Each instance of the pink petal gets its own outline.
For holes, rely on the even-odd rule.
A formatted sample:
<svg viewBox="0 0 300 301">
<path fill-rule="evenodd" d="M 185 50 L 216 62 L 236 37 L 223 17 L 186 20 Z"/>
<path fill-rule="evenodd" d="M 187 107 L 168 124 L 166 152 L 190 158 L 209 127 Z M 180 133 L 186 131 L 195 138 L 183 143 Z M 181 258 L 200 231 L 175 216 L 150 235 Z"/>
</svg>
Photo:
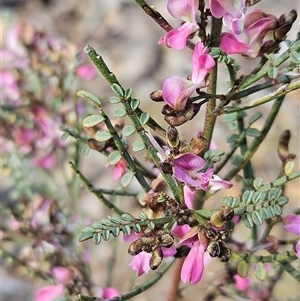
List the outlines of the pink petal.
<svg viewBox="0 0 300 301">
<path fill-rule="evenodd" d="M 219 177 L 217 175 L 213 175 L 209 182 L 210 190 L 215 191 L 219 190 L 220 189 L 228 189 L 232 187 L 233 185 L 228 181 L 223 180 Z"/>
<path fill-rule="evenodd" d="M 195 284 L 199 282 L 201 280 L 204 268 L 204 254 L 205 250 L 204 246 L 199 242 L 201 241 L 196 241 L 198 242 L 195 242 L 190 251 L 183 264 L 181 272 L 181 280 L 185 283 L 190 282 L 191 284 Z"/>
<path fill-rule="evenodd" d="M 64 285 L 62 284 L 58 284 L 60 285 L 46 286 L 39 289 L 35 292 L 35 301 L 52 301 L 56 298 L 62 295 L 64 289 Z"/>
<path fill-rule="evenodd" d="M 195 16 L 199 6 L 199 0 L 168 0 L 167 7 L 168 12 L 176 19 L 177 19 L 192 23 L 196 27 L 194 28 L 199 28 L 199 27 L 196 21 Z"/>
<path fill-rule="evenodd" d="M 143 251 L 137 255 L 136 254 L 130 264 L 131 268 L 137 271 L 137 276 L 139 276 L 145 273 L 147 274 L 149 272 L 150 268 L 149 262 L 151 257 L 151 254 Z"/>
<path fill-rule="evenodd" d="M 177 165 L 187 170 L 200 170 L 205 167 L 206 163 L 204 159 L 192 153 L 187 153 L 178 156 L 173 159 L 174 166 L 175 165 Z"/>
<path fill-rule="evenodd" d="M 166 102 L 172 107 L 176 110 L 181 110 L 186 107 L 185 106 L 188 98 L 188 96 L 189 98 L 196 89 L 198 87 L 194 85 L 189 81 L 183 78 L 178 76 L 173 76 L 175 77 L 170 77 L 165 80 L 164 82 L 162 92 L 163 90 L 163 97 Z"/>
<path fill-rule="evenodd" d="M 222 33 L 220 43 L 220 47 L 222 50 L 228 54 L 250 54 L 252 51 L 249 46 L 234 36 L 233 34 L 229 33 Z"/>
<path fill-rule="evenodd" d="M 190 230 L 190 226 L 186 224 L 184 225 L 180 225 L 180 226 L 176 224 L 172 227 L 171 232 L 171 234 L 177 237 L 181 238 Z"/>
<path fill-rule="evenodd" d="M 118 290 L 112 287 L 107 287 L 102 290 L 102 294 L 101 298 L 106 299 L 108 299 L 119 296 L 120 294 Z"/>
<path fill-rule="evenodd" d="M 70 270 L 66 268 L 62 267 L 54 267 L 51 272 L 54 278 L 60 282 L 64 284 L 66 284 L 71 280 L 72 274 Z"/>
<path fill-rule="evenodd" d="M 214 17 L 219 19 L 223 17 L 226 13 L 226 11 L 223 7 L 223 6 L 220 5 L 219 1 L 215 0 L 210 0 L 210 4 L 209 5 L 211 12 L 211 13 Z"/>
<path fill-rule="evenodd" d="M 194 204 L 196 192 L 191 190 L 188 186 L 185 185 L 184 188 L 184 199 L 186 206 L 190 209 L 195 209 L 194 206 Z"/>
<path fill-rule="evenodd" d="M 180 26 L 179 28 L 171 30 L 164 36 L 160 38 L 158 44 L 163 44 L 163 42 L 166 46 L 179 51 L 185 49 L 186 47 L 186 42 L 190 34 L 194 31 L 193 26 L 193 24 L 187 22 Z"/>
<path fill-rule="evenodd" d="M 91 80 L 96 74 L 96 70 L 94 66 L 88 65 L 84 65 L 76 68 L 76 75 L 80 77 L 85 80 Z"/>
<path fill-rule="evenodd" d="M 236 288 L 240 291 L 245 291 L 250 285 L 250 278 L 248 277 L 243 278 L 237 274 L 235 275 L 234 276 L 235 284 Z"/>
<path fill-rule="evenodd" d="M 293 213 L 289 214 L 284 218 L 285 227 L 284 225 L 284 227 L 286 230 L 294 234 L 299 235 L 300 235 L 300 216 L 297 215 Z"/>
<path fill-rule="evenodd" d="M 193 54 L 192 62 L 193 66 L 192 81 L 195 84 L 201 84 L 204 80 L 209 71 L 215 66 L 215 62 L 213 58 L 208 54 L 207 53 L 207 48 L 203 46 L 202 42 L 198 42 L 195 47 Z"/>
</svg>

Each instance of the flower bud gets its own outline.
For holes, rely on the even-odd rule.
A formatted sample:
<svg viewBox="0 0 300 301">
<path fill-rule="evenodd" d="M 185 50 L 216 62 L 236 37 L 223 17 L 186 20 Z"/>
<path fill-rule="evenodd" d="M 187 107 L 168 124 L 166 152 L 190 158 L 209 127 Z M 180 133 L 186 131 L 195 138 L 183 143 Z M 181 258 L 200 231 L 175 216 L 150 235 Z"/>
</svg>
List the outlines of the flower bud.
<svg viewBox="0 0 300 301">
<path fill-rule="evenodd" d="M 158 192 L 165 191 L 167 189 L 167 185 L 164 179 L 156 178 L 156 179 L 152 181 L 151 186 L 154 192 Z"/>
<path fill-rule="evenodd" d="M 91 139 L 88 139 L 88 146 L 92 149 L 100 151 L 104 149 L 105 148 L 105 144 L 107 143 L 100 141 L 99 141 L 93 138 L 89 138 Z"/>
<path fill-rule="evenodd" d="M 211 257 L 215 257 L 219 256 L 219 255 L 221 252 L 220 247 L 218 242 L 214 241 L 215 242 L 212 242 L 208 245 L 207 250 L 207 251 Z"/>
<path fill-rule="evenodd" d="M 289 130 L 286 130 L 282 132 L 278 140 L 278 145 L 277 152 L 280 160 L 284 163 L 288 159 L 289 153 L 289 141 L 291 137 L 291 134 Z"/>
<path fill-rule="evenodd" d="M 161 246 L 166 247 L 166 248 L 171 247 L 174 241 L 174 240 L 173 236 L 169 233 L 165 233 L 163 234 L 162 234 L 160 238 L 159 238 L 161 242 Z"/>
<path fill-rule="evenodd" d="M 153 101 L 157 102 L 161 102 L 164 101 L 163 96 L 162 90 L 155 90 L 157 91 L 153 91 L 150 95 L 150 97 Z"/>
<path fill-rule="evenodd" d="M 234 210 L 233 208 L 228 206 L 229 207 L 223 207 L 218 211 L 213 214 L 210 219 L 210 221 L 211 225 L 212 225 L 219 228 L 223 227 L 226 221 L 230 221 L 233 218 L 234 214 Z"/>
<path fill-rule="evenodd" d="M 166 136 L 168 144 L 171 148 L 174 148 L 179 147 L 180 142 L 179 138 L 179 134 L 177 129 L 173 126 L 172 125 L 167 128 Z"/>
</svg>

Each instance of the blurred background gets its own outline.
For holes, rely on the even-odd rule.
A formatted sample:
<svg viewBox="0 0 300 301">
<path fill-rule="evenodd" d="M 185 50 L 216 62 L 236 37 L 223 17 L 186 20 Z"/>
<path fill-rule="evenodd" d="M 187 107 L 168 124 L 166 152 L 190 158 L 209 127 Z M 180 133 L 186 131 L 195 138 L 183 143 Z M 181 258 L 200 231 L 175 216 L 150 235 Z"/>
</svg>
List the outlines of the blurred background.
<svg viewBox="0 0 300 301">
<path fill-rule="evenodd" d="M 90 241 L 80 244 L 76 241 L 82 228 L 110 214 L 95 197 L 82 188 L 71 172 L 68 162 L 75 159 L 84 175 L 97 187 L 116 188 L 116 181 L 106 173 L 112 173 L 112 167 L 106 168 L 106 158 L 92 151 L 86 156 L 81 155 L 81 146 L 75 145 L 75 140 L 70 137 L 65 141 L 60 140 L 59 126 L 63 124 L 82 132 L 82 120 L 86 116 L 97 112 L 75 95 L 77 90 L 87 90 L 101 99 L 105 111 L 111 115 L 114 109 L 108 100 L 112 95 L 111 89 L 92 65 L 82 50 L 86 44 L 93 46 L 114 73 L 125 88 L 133 88 L 133 96 L 141 100 L 141 108 L 150 113 L 161 125 L 166 126 L 160 111 L 163 104 L 151 102 L 149 95 L 152 91 L 160 89 L 165 78 L 172 75 L 187 76 L 191 71 L 191 52 L 188 48 L 180 53 L 156 44 L 158 40 L 164 33 L 132 0 L 2 0 L 1 27 L 3 110 L 4 121 L 1 131 L 2 170 L 1 207 L 4 213 L 1 232 L 4 250 L 2 264 L 2 299 L 11 301 L 34 300 L 35 291 L 50 281 L 52 266 L 69 266 L 73 262 L 77 262 L 73 269 L 73 287 L 84 287 L 86 293 L 98 294 L 102 287 L 113 286 L 123 293 L 136 283 L 135 272 L 127 269 L 131 258 L 125 251 L 129 245 L 116 238 L 96 246 Z M 300 91 L 288 94 L 274 125 L 260 148 L 253 158 L 255 176 L 263 177 L 266 182 L 273 181 L 279 173 L 280 163 L 277 154 L 277 143 L 280 133 L 287 129 L 291 130 L 290 152 L 299 154 L 299 128 L 300 112 L 299 107 Z M 204 279 L 197 286 L 184 286 L 182 300 L 199 300 L 202 291 L 206 291 L 222 269 L 222 265 L 218 262 L 206 270 Z M 278 17 L 295 8 L 299 14 L 299 0 L 262 0 L 257 7 Z M 134 300 L 166 300 L 171 279 L 166 275 L 162 281 Z M 191 122 L 179 128 L 181 139 L 189 141 L 204 126 L 204 110 Z M 287 274 L 282 285 L 275 286 L 279 301 L 293 298 L 299 289 L 295 281 L 290 281 Z M 285 208 L 287 213 L 299 206 L 299 179 L 286 185 L 285 193 L 291 201 Z M 216 131 L 213 138 L 219 149 L 229 150 L 224 138 L 229 132 L 228 126 L 219 120 L 216 125 Z M 180 23 L 167 14 L 166 1 L 152 0 L 149 4 L 154 6 L 175 28 Z M 218 206 L 220 195 L 238 195 L 241 186 L 238 182 L 230 191 L 222 192 L 212 197 L 211 208 Z M 253 70 L 254 62 L 246 59 L 239 59 L 240 75 Z M 130 198 L 120 198 L 123 207 L 137 212 L 143 210 Z M 227 74 L 222 70 L 219 79 L 219 93 L 226 92 L 228 88 Z M 262 107 L 248 111 L 250 115 L 259 110 L 266 116 L 272 104 L 268 103 Z M 299 17 L 287 37 L 294 40 L 299 29 Z M 78 271 L 85 265 L 92 272 L 86 280 Z M 236 238 L 243 241 L 248 238 L 249 232 L 241 228 Z M 130 188 L 139 192 L 139 186 L 134 182 Z M 259 130 L 263 124 L 262 118 L 255 125 Z M 83 283 L 88 280 L 94 285 L 87 288 Z M 276 234 L 284 235 L 279 226 Z M 137 281 L 144 281 L 147 276 L 141 276 Z M 299 168 L 299 158 L 297 158 L 295 168 Z M 111 270 L 110 280 L 106 278 Z M 270 93 L 271 89 L 262 93 Z"/>
</svg>

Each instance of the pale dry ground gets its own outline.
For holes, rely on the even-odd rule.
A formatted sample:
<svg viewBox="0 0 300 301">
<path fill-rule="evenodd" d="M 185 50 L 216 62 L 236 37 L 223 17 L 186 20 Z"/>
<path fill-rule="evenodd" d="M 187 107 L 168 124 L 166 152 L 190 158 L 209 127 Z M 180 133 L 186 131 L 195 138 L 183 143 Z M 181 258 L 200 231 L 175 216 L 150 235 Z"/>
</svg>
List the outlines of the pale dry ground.
<svg viewBox="0 0 300 301">
<path fill-rule="evenodd" d="M 81 48 L 88 44 L 94 47 L 103 57 L 124 87 L 133 87 L 135 97 L 140 99 L 142 109 L 149 112 L 159 121 L 164 122 L 160 114 L 161 104 L 151 102 L 148 95 L 154 90 L 161 89 L 162 83 L 165 78 L 172 75 L 188 75 L 190 71 L 190 49 L 180 53 L 157 45 L 157 39 L 165 33 L 149 17 L 145 16 L 142 10 L 130 0 L 73 0 L 55 1 L 48 7 L 42 5 L 36 0 L 25 1 L 24 6 L 16 11 L 18 17 L 27 19 L 38 27 L 63 37 L 75 43 Z M 290 129 L 292 133 L 292 138 L 289 149 L 299 155 L 299 97 L 299 91 L 288 94 L 275 124 L 269 133 L 264 143 L 254 157 L 255 175 L 263 177 L 268 181 L 272 181 L 276 177 L 280 164 L 276 154 L 276 147 L 278 136 L 284 129 Z M 110 243 L 103 242 L 99 247 L 90 242 L 86 242 L 93 256 L 91 263 L 95 283 L 100 287 L 104 285 L 108 262 L 110 258 L 111 250 Z M 123 292 L 127 291 L 131 285 L 135 274 L 127 267 L 131 257 L 125 252 L 128 245 L 118 240 L 118 250 L 113 285 Z M 93 182 L 98 187 L 115 188 L 115 183 L 106 175 L 105 160 L 91 152 L 85 160 L 85 165 L 82 170 Z M 206 271 L 202 281 L 197 286 L 185 286 L 182 300 L 188 301 L 201 300 L 202 295 L 207 289 L 222 273 L 223 265 L 216 260 Z M 93 196 L 83 191 L 78 202 L 79 209 L 91 220 L 99 220 L 109 214 Z M 145 293 L 133 299 L 137 301 L 165 301 L 171 281 L 171 269 L 159 283 Z M 263 0 L 258 7 L 277 16 L 292 9 L 299 11 L 299 0 Z M 286 300 L 297 295 L 300 287 L 286 274 L 284 283 L 288 283 L 288 287 L 278 284 L 275 289 L 277 300 Z M 109 105 L 109 98 L 112 94 L 110 89 L 100 75 L 89 84 L 89 91 L 105 99 L 104 103 Z M 203 111 L 190 123 L 179 128 L 182 139 L 189 140 L 199 130 L 203 127 Z M 299 204 L 299 181 L 286 185 L 286 194 L 291 198 L 291 203 L 284 209 L 288 212 Z M 227 126 L 218 121 L 216 134 L 214 139 L 220 148 L 229 149 L 224 140 L 224 136 L 227 131 Z M 178 26 L 178 22 L 169 17 L 165 8 L 166 1 L 155 0 L 148 3 L 155 6 L 173 26 Z M 22 300 L 32 300 L 30 294 L 35 286 L 31 284 L 27 286 L 20 282 L 18 292 L 22 291 Z M 247 240 L 249 232 L 242 230 L 235 235 L 240 240 Z M 293 39 L 300 27 L 297 19 L 289 36 Z M 253 62 L 243 60 L 245 73 L 253 68 Z M 210 206 L 218 206 L 219 194 L 212 198 Z M 238 189 L 232 189 L 228 192 L 224 191 L 225 195 L 238 195 Z M 15 277 L 4 282 L 10 285 L 19 280 Z M 18 299 L 19 294 L 11 297 L 10 301 Z M 268 109 L 259 109 L 266 114 Z M 299 158 L 295 164 L 299 169 Z M 107 105 L 106 111 L 113 111 Z M 137 282 L 145 280 L 144 275 Z M 271 108 L 269 103 L 265 108 Z M 100 166 L 95 168 L 95 162 Z M 135 206 L 128 204 L 129 208 Z M 218 301 L 225 300 L 220 297 Z M 257 122 L 258 127 L 262 125 Z M 129 203 L 129 199 L 124 200 Z"/>
</svg>

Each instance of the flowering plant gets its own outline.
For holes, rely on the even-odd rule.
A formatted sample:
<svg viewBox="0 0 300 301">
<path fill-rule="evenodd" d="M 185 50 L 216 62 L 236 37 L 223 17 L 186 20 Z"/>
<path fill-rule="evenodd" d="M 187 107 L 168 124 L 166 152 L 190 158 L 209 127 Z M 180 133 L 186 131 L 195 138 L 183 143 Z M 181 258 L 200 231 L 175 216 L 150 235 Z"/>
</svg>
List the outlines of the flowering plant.
<svg viewBox="0 0 300 301">
<path fill-rule="evenodd" d="M 51 271 L 46 275 L 55 282 L 36 290 L 36 300 L 56 300 L 63 295 L 67 298 L 72 295 L 80 301 L 127 300 L 154 286 L 174 264 L 174 276 L 168 300 L 177 300 L 182 293 L 180 280 L 187 285 L 201 283 L 213 264 L 217 264 L 222 273 L 210 280 L 207 290 L 202 290 L 201 300 L 215 300 L 220 294 L 228 299 L 267 300 L 273 297 L 275 283 L 282 280 L 284 274 L 295 282 L 300 282 L 300 271 L 292 264 L 299 258 L 300 248 L 298 238 L 282 239 L 273 231 L 276 224 L 286 234 L 299 235 L 299 207 L 295 209 L 285 189 L 286 184 L 300 178 L 300 170 L 294 171 L 297 156 L 289 151 L 290 130 L 277 134 L 278 143 L 277 152 L 279 160 L 278 175 L 266 180 L 254 174 L 255 154 L 264 141 L 290 92 L 299 89 L 300 37 L 292 41 L 287 40 L 287 35 L 297 17 L 296 10 L 276 17 L 251 7 L 249 0 L 212 0 L 208 2 L 192 0 L 168 0 L 166 5 L 171 17 L 184 22 L 177 28 L 172 28 L 159 12 L 142 0 L 134 0 L 167 33 L 158 39 L 158 47 L 167 47 L 167 51 L 179 51 L 185 56 L 190 49 L 191 60 L 186 78 L 176 75 L 166 78 L 158 89 L 150 93 L 150 99 L 160 105 L 166 125 L 161 125 L 143 107 L 141 101 L 134 97 L 133 89 L 124 87 L 93 47 L 85 46 L 84 51 L 112 89 L 110 105 L 114 110 L 112 119 L 103 100 L 84 90 L 77 91 L 77 97 L 86 101 L 92 113 L 83 113 L 77 106 L 76 123 L 72 123 L 59 111 L 61 141 L 56 140 L 57 135 L 51 131 L 52 120 L 47 114 L 47 110 L 27 95 L 32 114 L 32 128 L 12 126 L 14 139 L 6 138 L 21 146 L 24 153 L 35 154 L 34 164 L 49 171 L 56 163 L 54 154 L 57 148 L 67 151 L 72 137 L 77 148 L 70 166 L 84 188 L 94 195 L 112 214 L 89 223 L 81 229 L 78 240 L 86 245 L 90 239 L 98 246 L 123 234 L 128 254 L 134 257 L 130 265 L 138 277 L 148 273 L 148 279 L 124 293 L 117 292 L 111 278 L 100 292 L 93 288 L 92 281 L 84 266 L 89 261 L 72 249 L 68 253 L 54 233 L 73 238 L 72 228 L 77 226 L 64 221 L 56 202 L 45 195 L 37 200 L 25 229 L 33 235 L 40 230 L 40 242 L 50 259 L 53 254 L 62 256 L 51 261 Z M 84 155 L 106 156 L 106 168 L 113 167 L 112 177 L 119 187 L 111 189 L 94 187 L 79 166 L 79 142 Z M 8 80 L 7 99 L 19 109 L 18 86 L 9 75 Z M 71 72 L 89 80 L 94 75 L 93 70 L 79 62 Z M 218 85 L 218 73 L 224 67 L 227 71 L 229 86 L 224 93 Z M 240 59 L 256 64 L 251 72 L 240 74 L 238 63 Z M 218 136 L 217 125 L 223 121 L 233 133 Z M 254 92 L 273 89 L 272 93 L 252 99 Z M 249 229 L 246 238 L 240 236 L 241 229 Z M 131 198 L 133 206 L 125 206 L 125 198 Z M 259 282 L 253 285 L 250 279 L 253 273 Z M 268 112 L 265 119 L 260 111 L 252 112 L 254 108 Z M 185 137 L 182 127 L 188 127 L 190 136 Z M 41 144 L 44 149 L 41 156 L 37 152 Z M 285 42 L 289 49 L 279 52 Z M 191 133 L 192 125 L 196 126 L 195 133 Z M 93 165 L 98 167 L 98 161 L 93 159 Z M 2 72 L 7 77 L 8 69 Z M 20 218 L 23 227 L 26 221 Z M 73 187 L 78 187 L 74 179 Z M 259 56 L 260 62 L 254 61 Z"/>
</svg>

